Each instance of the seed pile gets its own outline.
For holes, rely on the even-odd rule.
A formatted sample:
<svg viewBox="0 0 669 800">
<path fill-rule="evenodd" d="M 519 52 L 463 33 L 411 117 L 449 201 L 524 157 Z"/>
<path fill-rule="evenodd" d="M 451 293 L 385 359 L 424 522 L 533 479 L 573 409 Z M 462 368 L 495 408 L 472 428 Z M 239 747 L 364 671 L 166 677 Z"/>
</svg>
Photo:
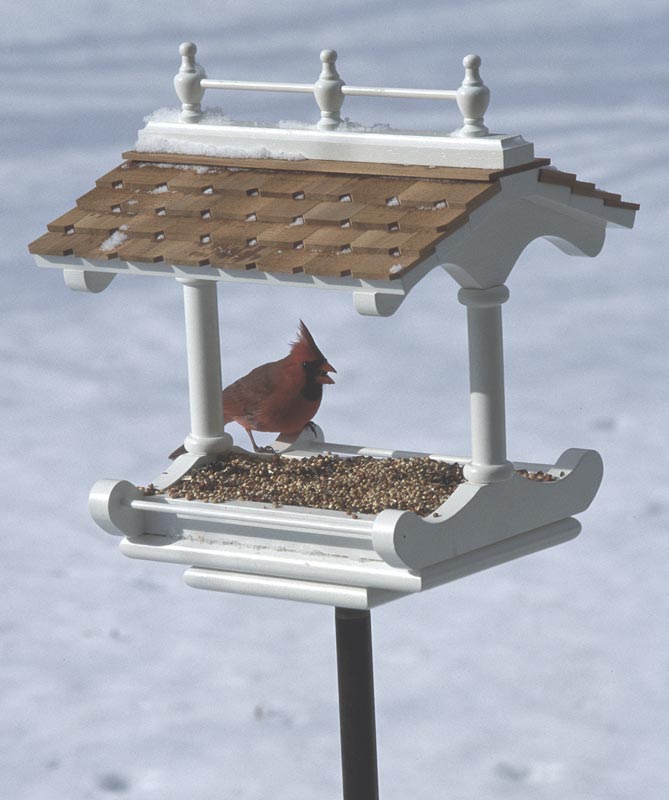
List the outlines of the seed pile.
<svg viewBox="0 0 669 800">
<path fill-rule="evenodd" d="M 165 494 L 170 497 L 216 503 L 237 499 L 267 503 L 277 506 L 285 505 L 337 510 L 352 514 L 375 514 L 385 509 L 410 510 L 421 516 L 426 516 L 437 509 L 463 481 L 462 465 L 442 462 L 426 457 L 380 459 L 367 456 L 344 458 L 330 453 L 299 459 L 274 456 L 270 458 L 235 452 L 209 464 L 196 468 L 162 493 L 151 486 L 142 489 L 146 495 Z M 538 480 L 554 480 L 549 474 L 523 472 L 527 478 Z"/>
<path fill-rule="evenodd" d="M 521 470 L 516 470 L 516 474 L 522 477 L 541 482 L 551 482 L 556 480 L 556 478 L 549 474 L 542 471 L 530 472 L 525 469 L 519 469 Z M 565 473 L 561 473 L 562 476 Z"/>
<path fill-rule="evenodd" d="M 164 492 L 170 497 L 217 503 L 237 499 L 284 505 L 301 506 L 344 511 L 350 514 L 375 514 L 385 509 L 412 510 L 423 517 L 441 505 L 463 480 L 461 465 L 444 463 L 425 457 L 380 459 L 364 456 L 345 458 L 330 454 L 298 459 L 275 456 L 270 459 L 232 452 L 222 459 L 195 469 Z M 145 493 L 155 493 L 151 486 L 146 488 Z"/>
</svg>

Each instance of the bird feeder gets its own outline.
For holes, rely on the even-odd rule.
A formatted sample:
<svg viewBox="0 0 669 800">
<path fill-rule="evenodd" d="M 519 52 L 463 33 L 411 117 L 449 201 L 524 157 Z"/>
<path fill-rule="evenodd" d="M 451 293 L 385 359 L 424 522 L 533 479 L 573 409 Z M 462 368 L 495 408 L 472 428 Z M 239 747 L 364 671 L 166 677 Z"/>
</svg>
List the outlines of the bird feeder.
<svg viewBox="0 0 669 800">
<path fill-rule="evenodd" d="M 602 478 L 602 461 L 594 450 L 568 449 L 555 460 L 541 463 L 510 462 L 506 446 L 501 306 L 509 299 L 506 279 L 525 248 L 537 238 L 546 238 L 568 255 L 596 256 L 601 250 L 608 226 L 632 228 L 638 207 L 554 167 L 520 136 L 490 133 L 484 119 L 491 94 L 480 76 L 480 57 L 465 56 L 463 82 L 455 91 L 349 86 L 338 75 L 334 50 L 321 52 L 322 71 L 314 84 L 211 80 L 195 59 L 195 44 L 180 45 L 181 66 L 174 80 L 181 109 L 154 114 L 140 132 L 135 148 L 29 247 L 39 267 L 62 269 L 70 289 L 101 293 L 117 275 L 141 275 L 174 280 L 183 287 L 191 424 L 184 453 L 152 481 L 159 491 L 167 489 L 194 468 L 217 459 L 232 449 L 232 439 L 223 429 L 217 288 L 232 281 L 257 286 L 304 286 L 351 293 L 355 309 L 364 315 L 391 316 L 416 284 L 432 270 L 443 269 L 454 279 L 467 318 L 470 382 L 471 456 L 464 461 L 464 482 L 429 516 L 393 509 L 353 516 L 337 511 L 232 500 L 217 504 L 145 494 L 127 480 L 98 480 L 90 494 L 90 512 L 104 531 L 122 536 L 121 551 L 129 557 L 184 564 L 186 584 L 198 588 L 328 604 L 337 607 L 339 624 L 360 625 L 368 609 L 568 540 L 581 532 L 575 516 L 590 506 Z M 456 102 L 462 119 L 452 132 L 420 134 L 352 124 L 340 116 L 346 96 L 417 98 Z M 202 108 L 204 93 L 213 90 L 313 93 L 321 114 L 314 124 L 289 126 L 242 123 Z M 322 453 L 383 458 L 425 455 L 451 464 L 461 460 L 444 453 L 421 454 L 328 441 L 317 426 L 294 437 L 279 437 L 273 446 L 283 457 L 300 459 Z M 364 659 L 352 668 L 372 676 Z M 544 472 L 549 481 L 529 480 L 532 472 Z"/>
<path fill-rule="evenodd" d="M 388 510 L 354 519 L 345 513 L 235 501 L 218 505 L 144 495 L 129 481 L 99 481 L 91 492 L 91 512 L 101 528 L 124 537 L 120 547 L 127 556 L 187 564 L 186 582 L 193 586 L 366 609 L 574 537 L 581 527 L 572 516 L 588 508 L 598 488 L 603 468 L 598 453 L 570 448 L 553 463 L 511 464 L 506 451 L 501 306 L 510 298 L 505 282 L 519 256 L 531 241 L 543 236 L 570 255 L 597 255 L 609 226 L 631 227 L 638 207 L 535 158 L 533 146 L 518 135 L 491 134 L 483 121 L 490 93 L 480 77 L 478 55 L 464 58 L 465 78 L 457 90 L 420 90 L 349 86 L 339 77 L 331 49 L 321 53 L 322 71 L 315 85 L 210 80 L 195 59 L 195 44 L 181 45 L 182 63 L 174 82 L 182 109 L 150 120 L 122 164 L 108 172 L 30 247 L 39 266 L 62 269 L 69 288 L 100 293 L 118 274 L 171 278 L 183 285 L 191 422 L 185 454 L 152 482 L 164 490 L 194 467 L 231 450 L 232 439 L 223 429 L 217 284 L 304 286 L 350 292 L 359 314 L 393 315 L 414 285 L 433 269 L 444 268 L 460 287 L 457 298 L 466 307 L 470 370 L 471 458 L 463 466 L 466 480 L 434 515 L 422 518 L 409 511 Z M 341 119 L 341 106 L 348 95 L 456 100 L 463 123 L 449 135 L 367 130 Z M 314 93 L 321 113 L 316 125 L 296 127 L 242 124 L 201 109 L 205 89 Z M 274 445 L 285 456 L 299 458 L 324 452 L 381 457 L 419 455 L 326 441 L 318 430 Z M 542 471 L 556 480 L 538 483 L 516 473 L 520 469 Z M 444 461 L 456 461 L 447 454 L 431 454 Z"/>
</svg>

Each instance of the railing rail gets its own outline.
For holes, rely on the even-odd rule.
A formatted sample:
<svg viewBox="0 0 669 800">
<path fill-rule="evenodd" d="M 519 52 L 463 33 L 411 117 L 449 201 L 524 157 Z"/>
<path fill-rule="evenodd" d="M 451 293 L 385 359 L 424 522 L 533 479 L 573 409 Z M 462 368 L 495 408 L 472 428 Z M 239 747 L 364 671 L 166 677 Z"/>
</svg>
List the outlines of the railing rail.
<svg viewBox="0 0 669 800">
<path fill-rule="evenodd" d="M 484 115 L 489 103 L 490 92 L 481 79 L 479 71 L 482 59 L 477 55 L 467 55 L 463 60 L 465 75 L 460 87 L 456 90 L 396 88 L 358 86 L 346 85 L 336 69 L 337 52 L 333 50 L 323 50 L 320 55 L 322 67 L 318 80 L 313 84 L 224 80 L 208 79 L 203 67 L 194 60 L 197 50 L 196 44 L 188 42 L 181 45 L 179 49 L 182 59 L 181 67 L 174 80 L 175 88 L 182 104 L 181 121 L 191 123 L 199 122 L 203 115 L 201 103 L 206 89 L 306 93 L 312 93 L 321 111 L 316 127 L 320 130 L 330 131 L 338 129 L 342 122 L 340 112 L 346 96 L 364 96 L 444 100 L 455 100 L 463 118 L 463 124 L 450 135 L 468 137 L 486 136 L 489 132 L 484 123 Z"/>
<path fill-rule="evenodd" d="M 201 79 L 200 86 L 206 89 L 243 90 L 252 91 L 264 91 L 306 93 L 313 93 L 313 84 L 280 83 L 276 82 L 255 82 L 205 79 Z"/>
</svg>

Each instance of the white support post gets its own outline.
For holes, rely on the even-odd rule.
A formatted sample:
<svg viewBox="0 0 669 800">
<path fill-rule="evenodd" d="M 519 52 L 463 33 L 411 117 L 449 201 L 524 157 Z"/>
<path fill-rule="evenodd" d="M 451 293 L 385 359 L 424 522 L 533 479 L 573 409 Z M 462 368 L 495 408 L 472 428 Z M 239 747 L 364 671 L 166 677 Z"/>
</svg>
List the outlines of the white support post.
<svg viewBox="0 0 669 800">
<path fill-rule="evenodd" d="M 221 370 L 216 281 L 209 281 L 194 279 L 177 279 L 183 284 L 191 424 L 191 431 L 185 440 L 184 445 L 189 453 L 200 456 L 227 452 L 232 446 L 232 437 L 224 432 L 223 419 Z"/>
<path fill-rule="evenodd" d="M 505 285 L 483 289 L 461 289 L 458 294 L 458 300 L 467 307 L 470 379 L 470 401 L 472 452 L 472 461 L 463 468 L 465 477 L 470 483 L 485 484 L 508 479 L 513 473 L 513 468 L 506 458 L 505 407 L 501 304 L 507 301 L 510 293 Z"/>
</svg>

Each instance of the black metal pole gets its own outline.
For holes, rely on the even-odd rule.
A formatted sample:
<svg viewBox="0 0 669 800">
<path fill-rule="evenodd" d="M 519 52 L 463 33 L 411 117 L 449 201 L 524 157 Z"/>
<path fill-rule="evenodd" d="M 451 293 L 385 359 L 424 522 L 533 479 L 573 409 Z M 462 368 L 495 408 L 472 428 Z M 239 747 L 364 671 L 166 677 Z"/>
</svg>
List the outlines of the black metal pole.
<svg viewBox="0 0 669 800">
<path fill-rule="evenodd" d="M 369 610 L 356 610 L 335 608 L 335 619 L 339 698 L 340 729 L 342 762 L 343 790 L 343 800 L 378 800 L 378 783 L 371 631 L 371 619 Z"/>
</svg>

